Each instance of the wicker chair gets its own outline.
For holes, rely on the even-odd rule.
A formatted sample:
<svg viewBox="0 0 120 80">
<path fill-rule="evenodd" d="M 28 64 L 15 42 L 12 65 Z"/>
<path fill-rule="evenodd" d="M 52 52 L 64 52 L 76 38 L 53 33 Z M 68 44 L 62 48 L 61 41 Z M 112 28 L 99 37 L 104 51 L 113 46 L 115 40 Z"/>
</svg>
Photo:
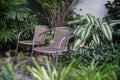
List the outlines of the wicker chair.
<svg viewBox="0 0 120 80">
<path fill-rule="evenodd" d="M 56 66 L 57 68 L 58 60 L 58 56 L 60 52 L 68 51 L 67 50 L 67 46 L 70 34 L 73 32 L 71 28 L 67 27 L 55 27 L 57 28 L 49 29 L 49 30 L 44 32 L 37 36 L 45 35 L 44 34 L 50 31 L 54 30 L 54 37 L 51 45 L 48 46 L 50 47 L 36 47 L 34 46 L 35 42 L 35 38 L 34 37 L 33 43 L 31 55 L 31 59 L 34 52 L 36 52 L 44 54 L 49 54 L 47 55 L 52 54 L 56 54 Z"/>
<path fill-rule="evenodd" d="M 42 35 L 39 37 L 38 38 L 35 38 L 37 36 L 41 33 L 47 30 L 48 30 L 48 26 L 45 26 L 45 25 L 39 25 L 35 27 L 35 32 L 34 33 L 33 39 L 34 39 L 34 45 L 38 45 L 39 46 L 40 44 L 45 44 L 45 36 L 46 36 L 46 34 Z M 18 34 L 18 42 L 16 47 L 16 54 L 15 54 L 15 58 L 17 55 L 18 54 L 18 47 L 19 47 L 19 44 L 30 45 L 32 46 L 33 40 L 21 40 L 20 38 L 21 38 L 22 34 L 29 30 L 29 29 L 27 29 L 23 31 Z M 35 38 L 35 39 L 34 39 Z"/>
</svg>

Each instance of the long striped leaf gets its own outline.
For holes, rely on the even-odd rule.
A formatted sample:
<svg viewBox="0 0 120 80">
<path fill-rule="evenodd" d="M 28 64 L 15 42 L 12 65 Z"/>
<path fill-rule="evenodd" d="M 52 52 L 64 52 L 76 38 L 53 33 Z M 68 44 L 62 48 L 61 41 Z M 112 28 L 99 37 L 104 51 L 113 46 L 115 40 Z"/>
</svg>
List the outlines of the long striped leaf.
<svg viewBox="0 0 120 80">
<path fill-rule="evenodd" d="M 109 26 L 105 21 L 102 25 L 102 29 L 105 35 L 110 42 L 112 39 L 112 32 Z"/>
<path fill-rule="evenodd" d="M 88 22 L 93 24 L 94 25 L 95 24 L 94 19 L 94 17 L 92 15 L 88 14 L 86 16 Z"/>
<path fill-rule="evenodd" d="M 80 36 L 81 32 L 85 29 L 84 26 L 85 25 L 81 26 L 77 26 L 77 28 L 75 29 L 73 34 L 77 36 Z"/>
<path fill-rule="evenodd" d="M 79 19 L 74 19 L 76 20 L 69 21 L 67 24 L 71 25 L 70 24 L 80 23 L 82 21 Z"/>
<path fill-rule="evenodd" d="M 101 26 L 102 22 L 99 18 L 95 18 L 95 22 L 97 27 L 101 29 Z"/>
<path fill-rule="evenodd" d="M 82 39 L 77 39 L 74 43 L 73 50 L 77 50 L 79 47 L 83 47 L 85 43 L 85 41 L 80 40 Z"/>
<path fill-rule="evenodd" d="M 95 45 L 93 40 L 91 40 L 91 42 L 89 44 L 89 48 L 93 48 L 94 50 L 94 48 L 96 44 Z"/>
<path fill-rule="evenodd" d="M 81 36 L 82 31 L 86 30 L 85 29 L 83 25 L 82 28 L 81 26 L 76 34 L 76 36 Z"/>
<path fill-rule="evenodd" d="M 79 25 L 77 26 L 76 27 L 73 33 L 74 34 L 76 34 L 78 31 L 80 27 Z"/>
<path fill-rule="evenodd" d="M 81 33 L 81 38 L 82 40 L 86 40 L 86 39 L 90 33 L 91 30 L 93 25 L 91 24 L 93 23 L 89 23 L 86 25 L 86 29 Z"/>
<path fill-rule="evenodd" d="M 117 24 L 120 24 L 120 20 L 111 20 L 110 23 L 111 26 L 113 26 Z"/>
<path fill-rule="evenodd" d="M 100 40 L 98 34 L 93 34 L 93 38 L 94 42 L 98 45 L 100 44 Z"/>
</svg>

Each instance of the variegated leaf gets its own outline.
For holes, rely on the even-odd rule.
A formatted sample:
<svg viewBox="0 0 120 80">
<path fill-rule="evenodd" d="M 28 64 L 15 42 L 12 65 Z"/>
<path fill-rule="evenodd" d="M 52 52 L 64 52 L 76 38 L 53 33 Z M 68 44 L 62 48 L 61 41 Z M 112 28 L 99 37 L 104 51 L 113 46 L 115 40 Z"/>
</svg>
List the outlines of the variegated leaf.
<svg viewBox="0 0 120 80">
<path fill-rule="evenodd" d="M 94 17 L 92 15 L 88 14 L 86 16 L 88 22 L 93 24 L 94 25 L 95 24 L 94 19 Z"/>
<path fill-rule="evenodd" d="M 77 26 L 76 27 L 73 33 L 74 34 L 76 34 L 78 31 L 80 27 L 79 25 Z"/>
<path fill-rule="evenodd" d="M 120 20 L 111 20 L 110 22 L 110 26 L 113 26 L 117 24 L 120 24 Z"/>
<path fill-rule="evenodd" d="M 90 33 L 91 30 L 93 25 L 91 24 L 93 23 L 89 23 L 86 25 L 86 29 L 83 31 L 82 31 L 81 35 L 81 39 L 83 40 L 87 40 L 86 39 Z"/>
<path fill-rule="evenodd" d="M 77 33 L 76 34 L 77 36 L 81 36 L 82 31 L 86 30 L 85 29 L 84 27 L 80 27 Z"/>
<path fill-rule="evenodd" d="M 80 19 L 76 19 L 71 21 L 70 21 L 66 24 L 70 24 L 68 25 L 78 23 L 82 21 Z"/>
<path fill-rule="evenodd" d="M 95 22 L 97 27 L 100 28 L 101 28 L 102 21 L 98 18 L 95 18 Z"/>
<path fill-rule="evenodd" d="M 109 26 L 105 21 L 102 25 L 102 29 L 105 35 L 110 42 L 112 39 L 112 32 Z"/>
<path fill-rule="evenodd" d="M 85 43 L 85 41 L 80 40 L 82 39 L 77 39 L 74 44 L 73 49 L 73 50 L 77 50 L 79 47 L 83 47 Z"/>
<path fill-rule="evenodd" d="M 100 44 L 100 40 L 98 34 L 93 34 L 93 38 L 94 42 L 98 45 Z"/>
<path fill-rule="evenodd" d="M 85 29 L 84 26 L 78 26 L 75 30 L 73 34 L 77 36 L 80 36 L 82 31 Z"/>
</svg>

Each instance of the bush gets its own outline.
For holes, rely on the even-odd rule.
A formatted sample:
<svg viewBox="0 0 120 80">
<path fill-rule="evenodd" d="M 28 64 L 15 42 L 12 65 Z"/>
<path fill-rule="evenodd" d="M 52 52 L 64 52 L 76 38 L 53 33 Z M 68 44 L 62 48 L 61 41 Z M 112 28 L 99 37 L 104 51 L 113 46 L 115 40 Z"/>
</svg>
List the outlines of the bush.
<svg viewBox="0 0 120 80">
<path fill-rule="evenodd" d="M 3 52 L 7 51 L 12 48 L 14 49 L 15 47 L 16 46 L 12 46 L 16 44 L 17 34 L 21 31 L 27 28 L 33 27 L 33 26 L 37 24 L 36 14 L 35 16 L 34 14 L 31 10 L 26 7 L 27 3 L 27 1 L 25 0 L 10 0 L 12 1 L 6 0 L 1 0 L 0 3 L 0 7 L 1 5 L 0 10 L 1 10 L 0 13 L 0 26 L 1 24 L 0 31 L 0 53 L 5 53 Z M 29 35 L 25 36 L 26 37 Z"/>
</svg>

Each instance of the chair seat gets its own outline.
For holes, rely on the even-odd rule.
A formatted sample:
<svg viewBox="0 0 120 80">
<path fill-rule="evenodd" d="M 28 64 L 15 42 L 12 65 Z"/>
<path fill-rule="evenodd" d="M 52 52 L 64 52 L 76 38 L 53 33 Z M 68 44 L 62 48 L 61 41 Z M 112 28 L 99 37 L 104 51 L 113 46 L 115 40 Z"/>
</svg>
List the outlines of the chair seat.
<svg viewBox="0 0 120 80">
<path fill-rule="evenodd" d="M 51 53 L 57 53 L 57 48 L 47 47 L 35 47 L 33 50 L 37 52 L 49 53 L 53 54 Z M 61 49 L 59 49 L 58 52 L 62 52 L 67 50 Z"/>
<path fill-rule="evenodd" d="M 26 40 L 22 41 L 17 42 L 21 44 L 32 45 L 33 43 L 33 41 L 31 40 Z M 37 45 L 41 43 L 35 42 L 34 45 Z"/>
</svg>

